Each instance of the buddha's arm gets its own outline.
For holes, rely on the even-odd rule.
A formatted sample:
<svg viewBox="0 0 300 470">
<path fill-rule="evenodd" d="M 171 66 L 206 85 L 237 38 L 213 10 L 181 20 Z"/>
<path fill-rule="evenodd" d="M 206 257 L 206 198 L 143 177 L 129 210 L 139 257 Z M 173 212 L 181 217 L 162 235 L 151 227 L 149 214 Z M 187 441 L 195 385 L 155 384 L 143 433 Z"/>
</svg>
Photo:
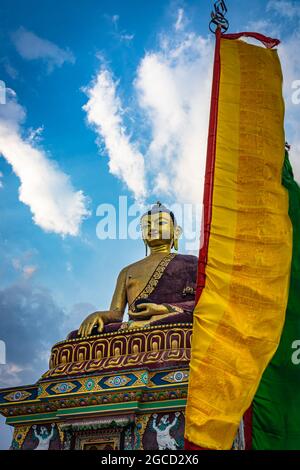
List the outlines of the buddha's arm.
<svg viewBox="0 0 300 470">
<path fill-rule="evenodd" d="M 166 315 L 168 316 L 176 314 L 187 313 L 192 314 L 195 306 L 195 301 L 194 300 L 190 301 L 178 302 L 170 304 L 164 303 L 165 304 L 145 303 L 140 303 L 137 307 L 138 312 L 133 312 L 129 311 L 129 318 L 136 320 L 141 320 L 150 318 L 155 316 L 159 316 Z"/>
<path fill-rule="evenodd" d="M 111 303 L 110 308 L 110 318 L 109 322 L 116 321 L 122 321 L 125 310 L 127 303 L 126 280 L 127 268 L 124 268 L 120 273 L 118 277 L 117 282 Z"/>
<path fill-rule="evenodd" d="M 154 316 L 161 315 L 165 315 L 170 313 L 170 307 L 164 304 L 148 303 L 140 303 L 137 307 L 137 312 L 128 311 L 130 319 L 138 320 L 142 320 L 150 318 Z"/>
<path fill-rule="evenodd" d="M 126 273 L 127 271 L 125 267 L 119 274 L 113 297 L 109 311 L 101 311 L 95 312 L 89 315 L 82 323 L 78 331 L 78 336 L 85 336 L 90 335 L 94 327 L 97 326 L 98 328 L 98 333 L 102 332 L 105 324 L 122 321 L 123 316 L 126 306 L 127 302 L 126 285 Z"/>
</svg>

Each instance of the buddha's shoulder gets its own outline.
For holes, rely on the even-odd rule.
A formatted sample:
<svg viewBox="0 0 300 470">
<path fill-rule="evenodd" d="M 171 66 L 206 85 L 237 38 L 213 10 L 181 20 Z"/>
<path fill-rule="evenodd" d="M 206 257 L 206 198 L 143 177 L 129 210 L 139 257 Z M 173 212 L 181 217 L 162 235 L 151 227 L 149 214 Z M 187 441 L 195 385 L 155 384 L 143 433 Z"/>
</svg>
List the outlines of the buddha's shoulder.
<svg viewBox="0 0 300 470">
<path fill-rule="evenodd" d="M 120 275 L 126 276 L 130 271 L 137 269 L 145 265 L 145 259 L 139 260 L 135 262 L 128 265 L 121 270 Z"/>
<path fill-rule="evenodd" d="M 198 260 L 197 256 L 191 255 L 181 254 L 177 254 L 175 258 L 175 260 L 179 263 L 185 264 L 196 265 L 198 264 Z"/>
</svg>

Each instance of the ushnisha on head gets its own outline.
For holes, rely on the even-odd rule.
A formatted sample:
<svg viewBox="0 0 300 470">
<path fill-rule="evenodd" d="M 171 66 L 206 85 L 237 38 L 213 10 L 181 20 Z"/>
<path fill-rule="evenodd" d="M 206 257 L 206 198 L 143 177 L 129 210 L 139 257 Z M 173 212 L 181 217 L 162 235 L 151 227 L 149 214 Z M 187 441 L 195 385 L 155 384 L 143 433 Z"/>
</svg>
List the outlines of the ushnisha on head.
<svg viewBox="0 0 300 470">
<path fill-rule="evenodd" d="M 177 225 L 177 222 L 175 218 L 174 213 L 158 201 L 154 206 L 141 217 L 141 223 L 142 235 L 146 248 L 146 255 L 147 253 L 147 246 L 154 248 L 163 245 L 168 245 L 171 249 L 174 248 L 178 252 L 178 240 L 182 232 L 181 227 Z"/>
</svg>

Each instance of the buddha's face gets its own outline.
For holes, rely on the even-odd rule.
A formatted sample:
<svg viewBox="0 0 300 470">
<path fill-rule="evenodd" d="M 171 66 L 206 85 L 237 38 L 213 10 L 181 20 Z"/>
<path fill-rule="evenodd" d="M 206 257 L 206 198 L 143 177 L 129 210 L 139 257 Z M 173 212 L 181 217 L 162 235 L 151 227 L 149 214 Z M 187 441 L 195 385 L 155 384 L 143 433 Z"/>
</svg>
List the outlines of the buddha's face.
<svg viewBox="0 0 300 470">
<path fill-rule="evenodd" d="M 157 246 L 163 244 L 172 244 L 174 237 L 174 226 L 173 221 L 169 213 L 165 212 L 160 212 L 147 215 L 143 216 L 141 222 L 141 226 L 143 238 L 147 243 L 151 247 Z"/>
</svg>

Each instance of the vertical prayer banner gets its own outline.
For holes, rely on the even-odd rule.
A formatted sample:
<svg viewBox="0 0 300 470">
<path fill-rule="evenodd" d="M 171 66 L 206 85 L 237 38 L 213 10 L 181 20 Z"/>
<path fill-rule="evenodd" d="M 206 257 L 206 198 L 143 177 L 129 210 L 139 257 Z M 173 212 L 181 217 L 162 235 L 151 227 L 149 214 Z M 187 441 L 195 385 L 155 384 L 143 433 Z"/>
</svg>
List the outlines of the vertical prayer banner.
<svg viewBox="0 0 300 470">
<path fill-rule="evenodd" d="M 214 449 L 231 449 L 242 415 L 251 405 L 263 373 L 278 348 L 284 323 L 288 298 L 292 251 L 292 227 L 288 213 L 289 202 L 287 190 L 282 185 L 285 140 L 283 124 L 284 116 L 284 105 L 282 95 L 282 74 L 277 52 L 271 48 L 279 42 L 254 33 L 234 35 L 223 35 L 217 30 L 213 85 L 204 200 L 204 243 L 200 250 L 198 280 L 198 299 L 194 313 L 192 352 L 186 418 L 185 438 L 190 443 L 203 448 Z M 250 45 L 238 38 L 243 35 L 251 35 L 262 41 L 266 47 Z"/>
<path fill-rule="evenodd" d="M 252 410 L 252 449 L 257 450 L 300 450 L 300 323 L 300 188 L 294 179 L 293 172 L 286 152 L 283 174 L 283 184 L 289 192 L 289 213 L 293 228 L 293 247 L 289 294 L 285 323 L 278 349 L 264 373 L 257 392 L 254 398 Z"/>
</svg>

